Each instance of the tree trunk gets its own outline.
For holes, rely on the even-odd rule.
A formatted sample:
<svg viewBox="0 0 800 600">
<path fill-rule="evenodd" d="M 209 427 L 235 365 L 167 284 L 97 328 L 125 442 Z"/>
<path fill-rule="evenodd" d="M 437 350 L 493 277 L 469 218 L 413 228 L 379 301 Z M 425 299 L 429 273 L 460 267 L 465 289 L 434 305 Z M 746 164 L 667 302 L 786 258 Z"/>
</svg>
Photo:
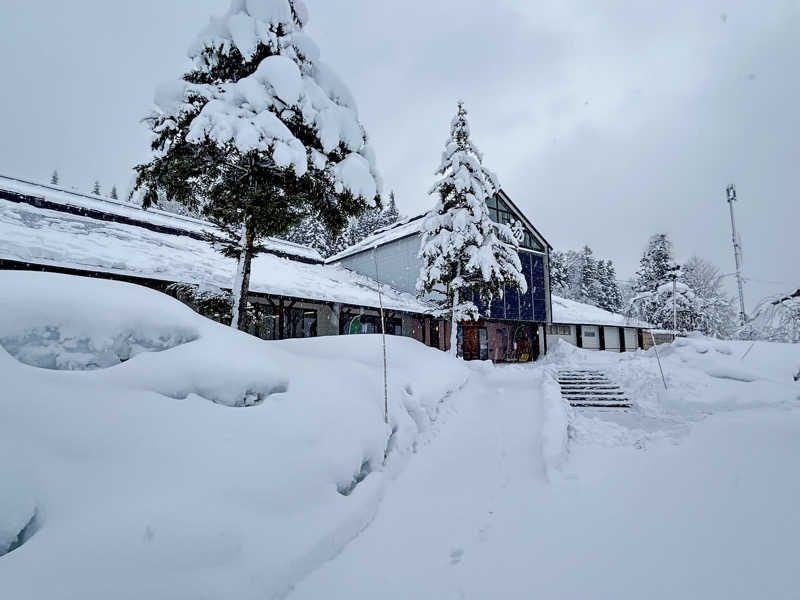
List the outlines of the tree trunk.
<svg viewBox="0 0 800 600">
<path fill-rule="evenodd" d="M 459 290 L 455 288 L 453 295 L 453 301 L 451 319 L 450 344 L 450 353 L 453 357 L 457 357 L 458 352 L 457 345 L 457 335 L 458 323 L 456 311 L 459 301 Z"/>
<path fill-rule="evenodd" d="M 240 241 L 240 253 L 233 285 L 233 302 L 231 326 L 245 332 L 247 328 L 247 307 L 252 260 L 253 238 L 252 226 L 248 218 L 242 226 L 242 235 Z"/>
</svg>

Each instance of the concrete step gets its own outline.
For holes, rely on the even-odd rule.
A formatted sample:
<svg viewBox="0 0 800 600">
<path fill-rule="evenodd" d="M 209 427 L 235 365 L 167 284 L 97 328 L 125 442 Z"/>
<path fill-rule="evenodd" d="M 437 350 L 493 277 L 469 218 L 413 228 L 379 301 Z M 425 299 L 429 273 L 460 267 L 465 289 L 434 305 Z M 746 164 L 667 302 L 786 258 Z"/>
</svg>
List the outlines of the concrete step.
<svg viewBox="0 0 800 600">
<path fill-rule="evenodd" d="M 569 385 L 563 384 L 560 386 L 562 390 L 581 390 L 585 389 L 600 390 L 617 390 L 622 389 L 618 386 L 612 385 L 591 386 L 581 385 Z"/>
<path fill-rule="evenodd" d="M 632 404 L 620 386 L 614 384 L 601 370 L 589 369 L 567 369 L 559 372 L 557 378 L 563 396 L 573 407 L 602 408 L 616 409 L 621 408 L 630 408 Z"/>
<path fill-rule="evenodd" d="M 575 408 L 631 408 L 632 406 L 630 401 L 607 402 L 603 403 L 594 401 L 570 401 L 570 405 Z"/>
<path fill-rule="evenodd" d="M 567 398 L 571 398 L 575 396 L 596 396 L 599 398 L 612 398 L 615 396 L 623 396 L 626 394 L 621 390 L 614 392 L 596 392 L 589 390 L 583 390 L 585 391 L 567 392 L 562 391 L 561 395 Z"/>
</svg>

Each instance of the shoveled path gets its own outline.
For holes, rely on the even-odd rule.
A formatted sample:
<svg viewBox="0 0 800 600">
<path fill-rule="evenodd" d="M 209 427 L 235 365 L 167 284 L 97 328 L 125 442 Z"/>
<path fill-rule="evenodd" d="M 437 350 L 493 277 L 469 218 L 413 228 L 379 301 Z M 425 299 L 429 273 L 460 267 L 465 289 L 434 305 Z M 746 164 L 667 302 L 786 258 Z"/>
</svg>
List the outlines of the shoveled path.
<svg viewBox="0 0 800 600">
<path fill-rule="evenodd" d="M 337 557 L 298 586 L 290 599 L 353 598 L 379 598 L 383 600 L 417 598 L 462 598 L 471 589 L 470 597 L 493 597 L 489 590 L 480 588 L 498 584 L 492 574 L 504 561 L 509 512 L 507 503 L 530 497 L 534 488 L 543 487 L 544 473 L 540 448 L 541 403 L 538 396 L 543 370 L 515 366 L 492 369 L 488 375 L 477 372 L 460 396 L 452 400 L 454 408 L 437 436 L 414 456 L 395 482 L 390 483 L 376 520 Z M 534 538 L 522 538 L 522 545 L 532 548 L 537 544 Z"/>
<path fill-rule="evenodd" d="M 796 462 L 800 425 L 800 409 L 731 411 L 687 424 L 684 429 L 653 430 L 647 418 L 637 424 L 637 410 L 626 411 L 626 425 L 588 416 L 583 408 L 574 418 L 567 466 L 546 476 L 540 450 L 542 366 L 530 366 L 475 373 L 470 384 L 451 403 L 456 409 L 429 444 L 422 447 L 395 481 L 387 486 L 385 498 L 373 523 L 339 555 L 298 585 L 289 600 L 525 599 L 553 600 L 603 598 L 666 600 L 693 598 L 749 600 L 758 597 L 786 600 L 797 599 L 796 541 L 800 535 L 800 514 L 795 507 L 800 491 Z M 624 369 L 636 374 L 643 366 L 637 360 L 626 362 Z M 586 368 L 586 363 L 559 366 Z"/>
</svg>

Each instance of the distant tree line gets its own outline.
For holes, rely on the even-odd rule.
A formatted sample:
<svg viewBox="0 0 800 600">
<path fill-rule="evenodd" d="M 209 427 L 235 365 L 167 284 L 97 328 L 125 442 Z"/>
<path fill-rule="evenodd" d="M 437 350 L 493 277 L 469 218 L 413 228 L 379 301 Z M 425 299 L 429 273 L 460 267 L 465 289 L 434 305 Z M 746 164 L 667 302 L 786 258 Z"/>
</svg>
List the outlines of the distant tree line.
<svg viewBox="0 0 800 600">
<path fill-rule="evenodd" d="M 550 256 L 551 280 L 552 293 L 562 297 L 602 308 L 614 312 L 623 311 L 623 296 L 617 281 L 616 269 L 612 261 L 597 258 L 589 246 L 584 246 L 580 251 L 553 251 Z"/>
</svg>

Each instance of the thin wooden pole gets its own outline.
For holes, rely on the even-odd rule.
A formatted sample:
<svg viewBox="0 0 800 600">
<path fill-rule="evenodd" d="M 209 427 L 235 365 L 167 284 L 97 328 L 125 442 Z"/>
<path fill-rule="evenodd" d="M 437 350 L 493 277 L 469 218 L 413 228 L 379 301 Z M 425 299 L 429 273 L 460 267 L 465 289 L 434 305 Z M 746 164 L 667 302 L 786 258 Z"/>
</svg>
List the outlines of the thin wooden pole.
<svg viewBox="0 0 800 600">
<path fill-rule="evenodd" d="M 668 386 L 664 374 L 661 362 L 659 353 L 657 349 L 657 345 L 653 333 L 651 328 L 649 331 L 653 343 L 653 347 L 655 351 L 657 357 L 659 368 L 664 386 L 666 391 L 668 391 Z"/>
<path fill-rule="evenodd" d="M 377 258 L 376 253 L 376 248 L 373 246 L 373 257 L 375 266 L 376 280 L 378 284 L 378 292 L 381 320 L 382 341 L 383 353 L 384 383 L 384 416 L 385 424 L 389 424 L 388 405 L 388 369 L 387 352 L 384 309 L 382 298 L 382 286 L 379 275 Z"/>
</svg>

